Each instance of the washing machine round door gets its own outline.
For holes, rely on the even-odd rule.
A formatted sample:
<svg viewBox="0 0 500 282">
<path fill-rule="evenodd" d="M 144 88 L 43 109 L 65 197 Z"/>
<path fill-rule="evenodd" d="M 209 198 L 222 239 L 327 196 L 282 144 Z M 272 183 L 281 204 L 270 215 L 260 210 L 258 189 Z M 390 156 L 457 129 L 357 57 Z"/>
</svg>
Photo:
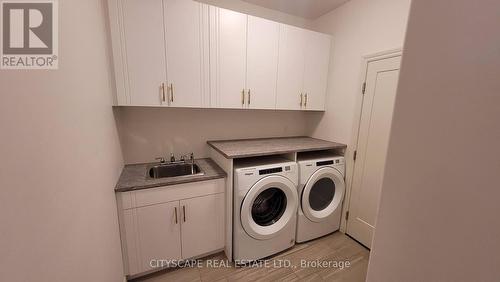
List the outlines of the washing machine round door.
<svg viewBox="0 0 500 282">
<path fill-rule="evenodd" d="M 330 167 L 322 167 L 312 174 L 312 175 L 306 183 L 302 193 L 301 204 L 304 215 L 310 220 L 316 222 L 320 222 L 329 216 L 340 207 L 345 190 L 345 183 L 342 174 L 337 169 Z"/>
<path fill-rule="evenodd" d="M 263 178 L 253 185 L 250 190 L 246 194 L 241 206 L 240 217 L 242 226 L 247 234 L 256 239 L 262 240 L 269 239 L 279 234 L 283 229 L 293 218 L 294 221 L 298 205 L 298 197 L 296 187 L 290 180 L 283 176 L 272 175 Z"/>
</svg>

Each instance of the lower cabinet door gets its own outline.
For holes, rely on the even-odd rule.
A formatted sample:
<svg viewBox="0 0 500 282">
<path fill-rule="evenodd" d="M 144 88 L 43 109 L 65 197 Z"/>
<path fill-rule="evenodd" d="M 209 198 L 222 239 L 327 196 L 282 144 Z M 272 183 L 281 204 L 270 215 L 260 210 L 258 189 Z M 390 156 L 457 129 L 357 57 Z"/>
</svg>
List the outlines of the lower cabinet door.
<svg viewBox="0 0 500 282">
<path fill-rule="evenodd" d="M 138 241 L 141 272 L 156 269 L 158 260 L 176 260 L 181 259 L 180 212 L 179 207 L 179 201 L 175 201 L 137 208 L 137 231 L 139 235 L 137 239 Z"/>
<path fill-rule="evenodd" d="M 122 245 L 125 263 L 125 274 L 129 275 L 133 275 L 142 272 L 142 265 L 140 262 L 139 252 L 137 244 L 138 239 L 136 209 L 128 209 L 123 211 L 123 222 L 121 228 L 121 235 Z"/>
<path fill-rule="evenodd" d="M 224 248 L 224 194 L 220 193 L 211 195 L 193 198 L 180 201 L 182 228 L 182 258 L 187 259 L 220 249 Z"/>
</svg>

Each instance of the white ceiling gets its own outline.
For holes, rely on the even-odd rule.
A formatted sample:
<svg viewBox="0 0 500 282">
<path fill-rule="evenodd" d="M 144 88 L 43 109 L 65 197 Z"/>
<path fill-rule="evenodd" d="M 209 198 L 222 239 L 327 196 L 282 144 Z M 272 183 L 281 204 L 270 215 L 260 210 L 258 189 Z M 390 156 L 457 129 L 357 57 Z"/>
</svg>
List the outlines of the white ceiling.
<svg viewBox="0 0 500 282">
<path fill-rule="evenodd" d="M 267 8 L 283 12 L 289 14 L 308 19 L 315 19 L 325 14 L 338 7 L 349 0 L 243 0 L 243 1 Z"/>
</svg>

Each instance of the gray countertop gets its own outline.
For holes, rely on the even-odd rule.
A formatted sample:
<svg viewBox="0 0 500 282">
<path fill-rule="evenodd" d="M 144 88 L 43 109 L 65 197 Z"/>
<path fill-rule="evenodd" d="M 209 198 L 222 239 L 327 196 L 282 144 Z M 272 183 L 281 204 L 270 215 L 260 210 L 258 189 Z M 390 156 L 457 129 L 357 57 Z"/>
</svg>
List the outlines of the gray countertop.
<svg viewBox="0 0 500 282">
<path fill-rule="evenodd" d="M 212 147 L 228 159 L 237 158 L 260 156 L 298 152 L 335 149 L 345 149 L 348 145 L 309 137 L 299 136 L 301 137 L 285 137 L 271 138 L 251 139 L 227 140 L 207 141 L 208 145 Z"/>
<path fill-rule="evenodd" d="M 156 164 L 158 163 L 135 164 L 125 165 L 122 171 L 121 175 L 115 188 L 115 192 L 123 192 L 157 187 L 201 181 L 222 178 L 224 178 L 228 175 L 211 159 L 208 158 L 204 159 L 197 159 L 195 162 L 205 174 L 203 175 L 184 177 L 175 177 L 156 179 L 147 178 L 147 169 L 152 165 Z"/>
</svg>

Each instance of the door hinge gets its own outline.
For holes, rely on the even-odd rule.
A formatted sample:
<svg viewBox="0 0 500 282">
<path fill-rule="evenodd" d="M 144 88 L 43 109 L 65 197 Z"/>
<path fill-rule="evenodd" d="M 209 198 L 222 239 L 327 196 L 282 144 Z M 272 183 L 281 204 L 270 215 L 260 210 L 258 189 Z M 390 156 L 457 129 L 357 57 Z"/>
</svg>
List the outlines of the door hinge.
<svg viewBox="0 0 500 282">
<path fill-rule="evenodd" d="M 346 222 L 349 218 L 349 211 L 347 211 L 345 217 Z"/>
<path fill-rule="evenodd" d="M 362 86 L 362 94 L 365 94 L 366 88 L 366 82 L 364 82 Z"/>
<path fill-rule="evenodd" d="M 355 150 L 353 156 L 353 160 L 355 161 L 357 157 L 357 150 Z"/>
</svg>

